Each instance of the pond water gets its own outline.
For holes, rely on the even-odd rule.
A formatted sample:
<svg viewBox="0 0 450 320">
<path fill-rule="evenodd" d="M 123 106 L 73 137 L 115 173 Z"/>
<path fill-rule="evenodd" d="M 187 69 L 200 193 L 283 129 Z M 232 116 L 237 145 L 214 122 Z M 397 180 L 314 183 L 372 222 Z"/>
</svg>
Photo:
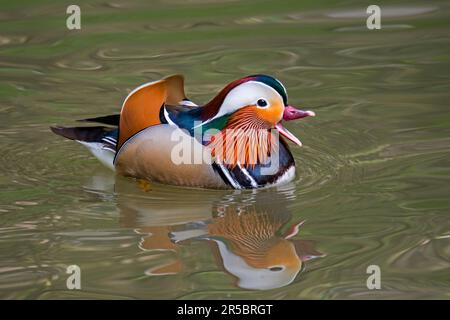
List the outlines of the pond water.
<svg viewBox="0 0 450 320">
<path fill-rule="evenodd" d="M 77 298 L 199 299 L 210 298 L 333 299 L 450 298 L 450 120 L 448 103 L 450 95 L 450 3 L 442 1 L 382 1 L 382 30 L 367 30 L 365 7 L 359 1 L 244 1 L 172 0 L 149 2 L 113 0 L 77 1 L 82 13 L 81 30 L 66 29 L 66 1 L 27 1 L 1 3 L 0 21 L 0 298 L 32 299 Z M 285 125 L 305 144 L 302 148 L 291 146 L 297 165 L 296 181 L 281 187 L 255 191 L 220 191 L 182 188 L 142 183 L 129 178 L 117 177 L 100 163 L 82 146 L 50 133 L 49 125 L 72 125 L 76 119 L 117 113 L 126 94 L 137 85 L 176 73 L 185 74 L 188 97 L 199 103 L 206 102 L 227 83 L 250 74 L 265 73 L 278 77 L 287 87 L 290 103 L 316 111 L 317 117 Z M 369 290 L 366 285 L 368 265 L 378 265 L 381 272 L 381 290 Z M 68 290 L 66 267 L 77 264 L 81 271 L 81 290 Z"/>
</svg>

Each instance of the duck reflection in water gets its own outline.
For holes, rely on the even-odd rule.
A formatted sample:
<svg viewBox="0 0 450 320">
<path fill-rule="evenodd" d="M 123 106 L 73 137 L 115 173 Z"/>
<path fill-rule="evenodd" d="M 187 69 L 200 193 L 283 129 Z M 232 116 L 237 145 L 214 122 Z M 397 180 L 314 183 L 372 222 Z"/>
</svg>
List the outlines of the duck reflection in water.
<svg viewBox="0 0 450 320">
<path fill-rule="evenodd" d="M 211 242 L 216 256 L 225 270 L 237 278 L 237 285 L 242 288 L 251 289 L 269 289 L 281 287 L 290 284 L 301 270 L 304 265 L 304 261 L 323 255 L 312 248 L 314 243 L 304 240 L 293 240 L 292 237 L 296 236 L 302 222 L 292 225 L 283 234 L 282 229 L 285 224 L 280 215 L 263 212 L 257 212 L 254 208 L 250 208 L 244 212 L 238 212 L 233 208 L 228 208 L 222 216 L 216 217 L 209 223 L 197 229 L 182 231 L 171 231 L 170 236 L 177 243 L 187 239 L 203 240 Z"/>
<path fill-rule="evenodd" d="M 296 239 L 304 221 L 291 223 L 292 217 L 286 205 L 294 193 L 278 192 L 274 190 L 261 191 L 226 194 L 219 197 L 213 196 L 207 201 L 198 205 L 197 218 L 192 219 L 196 206 L 192 199 L 184 205 L 184 210 L 192 212 L 185 221 L 164 225 L 153 216 L 163 209 L 154 207 L 154 203 L 148 202 L 144 205 L 137 201 L 119 201 L 123 227 L 137 227 L 135 231 L 142 235 L 139 247 L 146 251 L 173 251 L 175 258 L 171 262 L 150 268 L 145 274 L 152 276 L 172 275 L 186 271 L 181 252 L 197 241 L 207 242 L 219 265 L 235 278 L 237 286 L 245 289 L 264 290 L 282 287 L 292 283 L 305 266 L 305 261 L 325 256 L 315 249 L 314 241 Z M 172 210 L 178 210 L 178 216 L 182 216 L 183 206 L 174 205 L 167 209 L 166 215 L 175 214 Z M 209 214 L 200 213 L 209 207 Z"/>
</svg>

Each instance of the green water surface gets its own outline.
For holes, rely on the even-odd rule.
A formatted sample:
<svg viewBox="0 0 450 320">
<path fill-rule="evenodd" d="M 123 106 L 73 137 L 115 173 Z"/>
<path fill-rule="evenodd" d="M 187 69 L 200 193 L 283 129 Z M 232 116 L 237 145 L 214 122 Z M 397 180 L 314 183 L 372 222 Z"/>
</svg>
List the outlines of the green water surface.
<svg viewBox="0 0 450 320">
<path fill-rule="evenodd" d="M 382 11 L 382 30 L 367 30 L 366 23 L 368 1 L 271 1 L 197 0 L 127 1 L 123 0 L 75 1 L 81 8 L 81 30 L 66 29 L 66 8 L 73 1 L 0 1 L 0 298 L 13 299 L 98 298 L 179 299 L 230 298 L 265 299 L 338 299 L 450 298 L 450 14 L 448 1 L 378 1 Z M 229 82 L 255 72 L 277 76 L 287 87 L 290 103 L 316 112 L 318 116 L 285 125 L 303 141 L 303 148 L 291 146 L 298 167 L 295 181 L 283 187 L 254 191 L 220 191 L 178 188 L 154 184 L 146 185 L 129 178 L 116 177 L 82 146 L 50 133 L 49 125 L 74 125 L 76 119 L 117 113 L 128 92 L 138 85 L 175 73 L 185 74 L 187 95 L 199 104 L 207 101 Z M 75 264 L 81 268 L 81 290 L 68 290 L 66 268 Z M 369 290 L 366 285 L 368 265 L 381 267 L 381 290 Z M 237 233 L 236 238 L 199 236 L 210 228 L 226 225 Z M 289 236 L 290 226 L 305 220 L 298 234 Z M 234 256 L 247 268 L 226 262 Z M 190 239 L 175 242 L 183 233 Z M 220 251 L 219 243 L 225 243 L 226 251 Z M 301 267 L 291 263 L 303 259 Z M 294 278 L 285 274 L 293 270 Z"/>
</svg>

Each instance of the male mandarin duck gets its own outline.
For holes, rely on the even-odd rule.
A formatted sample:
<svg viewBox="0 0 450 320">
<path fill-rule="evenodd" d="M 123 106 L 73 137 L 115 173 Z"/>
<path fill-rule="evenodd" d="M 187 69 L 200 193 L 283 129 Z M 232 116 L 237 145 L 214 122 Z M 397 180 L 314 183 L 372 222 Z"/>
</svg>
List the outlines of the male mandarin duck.
<svg viewBox="0 0 450 320">
<path fill-rule="evenodd" d="M 103 164 L 123 175 L 173 185 L 210 188 L 230 188 L 239 189 L 264 187 L 284 183 L 292 180 L 295 175 L 295 161 L 284 138 L 277 139 L 278 133 L 301 147 L 301 143 L 295 136 L 282 126 L 282 120 L 288 121 L 316 115 L 311 111 L 303 111 L 287 104 L 287 91 L 280 81 L 268 75 L 258 75 L 248 76 L 232 82 L 223 89 L 209 102 L 203 106 L 199 106 L 187 99 L 184 90 L 184 78 L 180 75 L 174 75 L 163 79 L 142 85 L 131 92 L 125 99 L 120 114 L 86 119 L 81 121 L 94 122 L 117 127 L 94 126 L 86 127 L 51 127 L 54 133 L 79 142 L 87 147 Z"/>
</svg>

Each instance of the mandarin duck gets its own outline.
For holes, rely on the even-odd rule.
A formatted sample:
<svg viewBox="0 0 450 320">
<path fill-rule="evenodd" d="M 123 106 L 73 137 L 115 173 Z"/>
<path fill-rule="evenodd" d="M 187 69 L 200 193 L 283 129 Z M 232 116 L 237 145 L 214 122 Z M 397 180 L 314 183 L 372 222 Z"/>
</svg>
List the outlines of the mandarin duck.
<svg viewBox="0 0 450 320">
<path fill-rule="evenodd" d="M 224 88 L 210 101 L 202 106 L 198 106 L 186 97 L 184 89 L 184 78 L 180 75 L 176 75 L 142 85 L 132 91 L 124 100 L 120 114 L 84 119 L 79 121 L 99 123 L 103 126 L 63 127 L 51 127 L 52 132 L 85 145 L 103 164 L 122 175 L 167 184 L 192 187 L 249 189 L 281 184 L 291 181 L 295 176 L 295 162 L 287 144 L 283 137 L 300 146 L 301 142 L 281 124 L 283 120 L 288 121 L 316 115 L 311 111 L 303 111 L 287 104 L 287 91 L 280 81 L 268 75 L 252 75 L 233 81 Z"/>
</svg>

